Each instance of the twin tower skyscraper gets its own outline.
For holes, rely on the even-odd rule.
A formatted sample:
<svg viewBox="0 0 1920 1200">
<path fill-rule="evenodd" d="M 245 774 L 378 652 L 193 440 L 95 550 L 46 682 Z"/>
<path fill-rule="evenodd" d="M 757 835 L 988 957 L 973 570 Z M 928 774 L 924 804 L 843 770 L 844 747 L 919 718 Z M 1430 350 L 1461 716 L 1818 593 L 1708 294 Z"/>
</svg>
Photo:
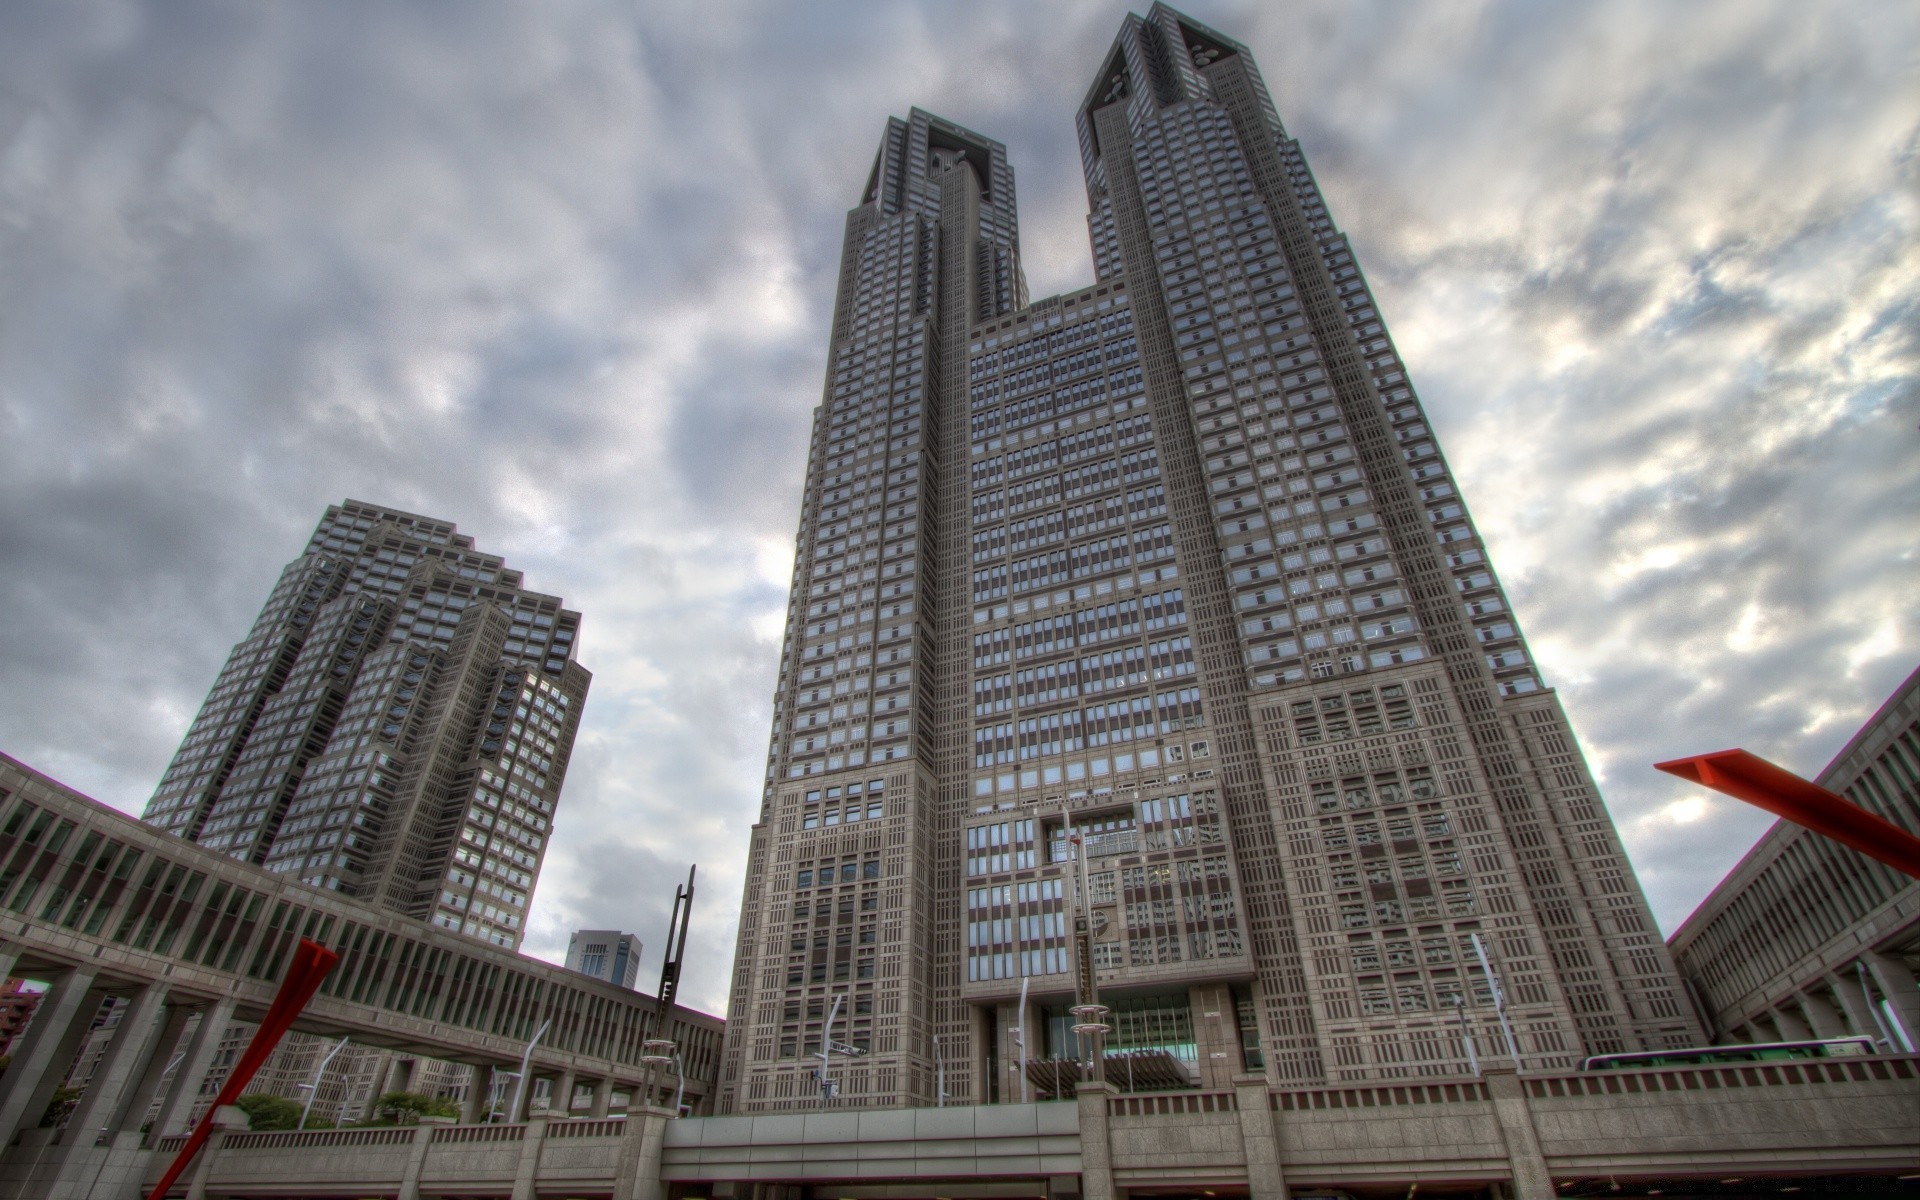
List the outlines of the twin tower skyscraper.
<svg viewBox="0 0 1920 1200">
<path fill-rule="evenodd" d="M 1247 1071 L 1278 1085 L 1459 1076 L 1476 1061 L 1562 1069 L 1591 1054 L 1699 1043 L 1701 1030 L 1556 698 L 1545 689 L 1353 254 L 1244 46 L 1161 5 L 1126 20 L 1076 113 L 1096 283 L 1030 302 L 1021 270 L 1013 175 L 1001 144 L 922 111 L 890 122 L 843 242 L 825 391 L 815 413 L 765 790 L 751 840 L 717 1103 L 723 1113 L 810 1108 L 822 1102 L 821 1063 L 847 1108 L 1020 1100 L 1084 1056 L 1074 1002 L 1098 998 L 1111 1050 L 1148 1054 L 1156 1077 L 1219 1090 Z M 571 655 L 578 617 L 442 522 L 352 501 L 331 510 L 231 659 L 146 812 L 150 821 L 228 854 L 515 947 L 589 679 Z"/>
<path fill-rule="evenodd" d="M 825 391 L 814 421 L 762 812 L 752 835 L 719 1096 L 721 1112 L 812 1108 L 825 1061 L 841 1107 L 1005 1100 L 1031 1094 L 1030 1059 L 1077 1060 L 1076 970 L 1091 976 L 1115 1051 L 1157 1051 L 1203 1088 L 1262 1071 L 1275 1085 L 1462 1075 L 1471 1059 L 1564 1069 L 1589 1054 L 1699 1042 L 1702 1033 L 1558 702 L 1542 682 L 1360 270 L 1244 46 L 1161 5 L 1127 19 L 1076 114 L 1097 282 L 1075 292 L 1030 302 L 1021 271 L 1013 175 L 1001 144 L 922 111 L 890 122 L 843 242 Z"/>
</svg>

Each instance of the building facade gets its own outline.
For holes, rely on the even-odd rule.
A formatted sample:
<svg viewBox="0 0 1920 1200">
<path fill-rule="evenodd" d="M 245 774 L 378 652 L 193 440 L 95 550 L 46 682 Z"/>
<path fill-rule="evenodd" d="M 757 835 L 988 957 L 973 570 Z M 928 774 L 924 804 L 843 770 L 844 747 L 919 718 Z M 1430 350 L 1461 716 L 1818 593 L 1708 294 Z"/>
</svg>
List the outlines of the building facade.
<svg viewBox="0 0 1920 1200">
<path fill-rule="evenodd" d="M 627 988 L 635 988 L 642 945 L 639 936 L 615 930 L 579 930 L 570 935 L 565 967 Z"/>
<path fill-rule="evenodd" d="M 481 552 L 450 523 L 351 500 L 328 509 L 301 556 L 286 566 L 247 638 L 236 646 L 144 812 L 153 825 L 212 850 L 511 948 L 517 949 L 591 676 L 572 657 L 581 618 L 555 597 L 530 591 L 500 557 Z"/>
<path fill-rule="evenodd" d="M 762 814 L 752 834 L 720 1098 L 722 1112 L 813 1106 L 824 1038 L 847 1048 L 827 1066 L 843 1105 L 989 1103 L 1027 1095 L 1030 1059 L 1072 1059 L 1074 914 L 1091 919 L 1090 969 L 1113 1024 L 1112 1049 L 1170 1054 L 1201 1087 L 1250 1069 L 1281 1085 L 1459 1075 L 1477 1058 L 1507 1057 L 1496 992 L 1526 1069 L 1562 1069 L 1587 1054 L 1698 1042 L 1702 1035 L 1558 701 L 1542 682 L 1359 268 L 1244 47 L 1162 5 L 1127 19 L 1077 115 L 1097 282 L 1029 303 L 1021 271 L 1013 176 L 1001 144 L 922 111 L 890 121 L 860 203 L 848 215 L 822 401 L 815 413 Z M 1088 856 L 1085 905 L 1076 901 L 1075 844 Z"/>
<path fill-rule="evenodd" d="M 1783 820 L 1774 826 L 1674 934 L 1670 946 L 1711 1033 L 1720 1041 L 1759 1042 L 1854 1036 L 1872 1037 L 1888 1053 L 1920 1050 L 1920 883 L 1862 854 Z M 1920 671 L 1913 673 L 1816 779 L 1819 784 L 1912 833 L 1920 834 Z"/>
</svg>

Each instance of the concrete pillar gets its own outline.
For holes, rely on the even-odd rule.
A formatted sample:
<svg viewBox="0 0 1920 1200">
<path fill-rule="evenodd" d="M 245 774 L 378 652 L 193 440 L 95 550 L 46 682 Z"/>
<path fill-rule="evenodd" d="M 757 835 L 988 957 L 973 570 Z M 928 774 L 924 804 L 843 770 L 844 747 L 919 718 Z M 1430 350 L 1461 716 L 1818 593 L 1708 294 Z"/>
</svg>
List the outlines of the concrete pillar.
<svg viewBox="0 0 1920 1200">
<path fill-rule="evenodd" d="M 1817 1039 L 1830 1039 L 1848 1036 L 1845 1022 L 1830 1000 L 1826 995 L 1809 991 L 1802 994 L 1798 997 L 1800 1009 Z"/>
<path fill-rule="evenodd" d="M 1203 984 L 1189 987 L 1189 999 L 1192 1027 L 1195 1032 L 1199 1088 L 1217 1091 L 1234 1089 L 1242 1069 L 1238 1047 L 1237 1023 L 1230 986 L 1221 984 Z"/>
<path fill-rule="evenodd" d="M 621 1143 L 614 1182 L 613 1200 L 660 1200 L 666 1194 L 660 1178 L 664 1133 L 671 1115 L 664 1108 L 637 1106 L 630 1110 Z"/>
<path fill-rule="evenodd" d="M 1812 1040 L 1813 1032 L 1796 1007 L 1786 1003 L 1772 1010 L 1770 1015 L 1782 1041 L 1803 1041 Z"/>
<path fill-rule="evenodd" d="M 1861 956 L 1872 977 L 1893 1010 L 1896 1039 L 1904 1039 L 1904 1049 L 1910 1053 L 1920 1048 L 1920 984 L 1901 958 L 1877 952 L 1869 952 Z"/>
<path fill-rule="evenodd" d="M 239 1109 L 230 1106 L 214 1110 L 209 1139 L 190 1168 L 186 1200 L 208 1200 L 209 1181 L 229 1133 L 246 1132 L 249 1127 L 244 1114 Z"/>
<path fill-rule="evenodd" d="M 547 1111 L 550 1116 L 566 1119 L 572 1117 L 572 1104 L 576 1078 L 572 1070 L 563 1070 L 552 1077 Z"/>
<path fill-rule="evenodd" d="M 613 1087 L 612 1077 L 604 1077 L 594 1082 L 593 1095 L 589 1113 L 592 1118 L 603 1119 L 608 1117 Z"/>
<path fill-rule="evenodd" d="M 418 1062 L 416 1058 L 395 1054 L 389 1060 L 385 1084 L 380 1094 L 391 1092 L 413 1092 Z"/>
<path fill-rule="evenodd" d="M 188 1021 L 197 1010 L 175 998 L 170 998 L 165 1008 L 151 1056 L 137 1081 L 129 1091 L 127 1107 L 114 1124 L 115 1131 L 138 1130 L 145 1121 L 160 1092 L 173 1056 L 178 1049 Z"/>
<path fill-rule="evenodd" d="M 516 1174 L 510 1200 L 536 1200 L 536 1191 L 539 1159 L 548 1125 L 546 1118 L 532 1118 L 526 1122 Z"/>
<path fill-rule="evenodd" d="M 8 1070 L 0 1078 L 0 1148 L 9 1145 L 21 1130 L 36 1128 L 88 1031 L 103 996 L 93 990 L 96 975 L 92 969 L 71 968 L 56 979 L 40 1001 L 26 1030 L 17 1041 Z"/>
<path fill-rule="evenodd" d="M 1269 1090 L 1264 1075 L 1242 1073 L 1233 1078 L 1234 1090 L 1248 1175 L 1250 1200 L 1288 1200 L 1278 1133 Z"/>
<path fill-rule="evenodd" d="M 200 1021 L 173 1076 L 151 1130 L 152 1137 L 189 1132 L 188 1122 L 198 1098 L 201 1086 L 209 1072 L 234 1011 L 234 1001 L 224 998 L 202 1007 Z"/>
<path fill-rule="evenodd" d="M 1850 963 L 1828 977 L 1834 996 L 1853 1034 L 1873 1038 L 1877 1044 L 1884 1043 L 1888 1037 L 1883 1015 L 1876 1012 L 1857 972 Z M 1878 1047 L 1884 1052 L 1890 1048 L 1883 1044 Z"/>
<path fill-rule="evenodd" d="M 162 1019 L 167 993 L 165 986 L 157 983 L 146 986 L 129 998 L 126 1009 L 69 1120 L 66 1140 L 68 1144 L 92 1146 L 100 1134 L 117 1131 L 136 1087 L 155 1053 L 164 1023 Z"/>
<path fill-rule="evenodd" d="M 1110 1136 L 1109 1103 L 1119 1092 L 1111 1083 L 1089 1081 L 1078 1084 L 1077 1097 L 1082 1166 L 1082 1200 L 1116 1200 Z"/>
<path fill-rule="evenodd" d="M 1491 1099 L 1506 1148 L 1512 1174 L 1512 1190 L 1515 1200 L 1551 1200 L 1556 1195 L 1530 1111 L 1523 1083 L 1511 1068 L 1487 1067 L 1483 1069 L 1483 1079 Z"/>
<path fill-rule="evenodd" d="M 483 1064 L 471 1067 L 471 1081 L 462 1107 L 461 1120 L 463 1124 L 480 1124 L 487 1120 L 494 1077 L 493 1066 Z"/>
<path fill-rule="evenodd" d="M 8 945 L 0 945 L 0 980 L 12 977 L 14 968 L 17 964 L 19 956 L 18 948 Z"/>
<path fill-rule="evenodd" d="M 407 1164 L 395 1200 L 420 1200 L 420 1182 L 424 1169 L 424 1163 L 435 1133 L 440 1125 L 423 1121 L 415 1126 L 413 1139 Z"/>
</svg>

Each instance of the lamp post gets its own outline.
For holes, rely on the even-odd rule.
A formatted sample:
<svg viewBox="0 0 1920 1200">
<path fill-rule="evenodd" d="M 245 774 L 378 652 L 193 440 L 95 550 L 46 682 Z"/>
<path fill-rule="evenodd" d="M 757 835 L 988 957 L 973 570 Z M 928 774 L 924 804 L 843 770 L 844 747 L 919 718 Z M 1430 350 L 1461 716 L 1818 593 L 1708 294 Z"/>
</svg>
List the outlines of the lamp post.
<svg viewBox="0 0 1920 1200">
<path fill-rule="evenodd" d="M 644 1088 L 645 1092 L 645 1105 L 652 1106 L 654 1098 L 654 1073 L 657 1067 L 664 1065 L 674 1065 L 677 1060 L 677 1049 L 674 1041 L 666 1039 L 648 1039 L 643 1044 L 643 1054 L 640 1060 L 647 1065 L 647 1070 Z M 677 1116 L 678 1105 L 676 1100 L 675 1112 Z"/>
<path fill-rule="evenodd" d="M 529 1042 L 523 1054 L 519 1075 L 514 1088 L 512 1106 L 508 1114 L 508 1123 L 519 1123 L 522 1119 L 521 1112 L 523 1103 L 529 1095 L 529 1083 L 530 1059 L 534 1049 L 548 1031 L 551 1021 L 543 1022 Z"/>
<path fill-rule="evenodd" d="M 326 1069 L 337 1055 L 347 1046 L 349 1039 L 343 1037 L 322 1060 L 318 1066 L 311 1082 L 298 1085 L 308 1091 L 299 1128 L 303 1129 L 307 1127 L 311 1109 L 317 1096 L 317 1091 Z"/>
</svg>

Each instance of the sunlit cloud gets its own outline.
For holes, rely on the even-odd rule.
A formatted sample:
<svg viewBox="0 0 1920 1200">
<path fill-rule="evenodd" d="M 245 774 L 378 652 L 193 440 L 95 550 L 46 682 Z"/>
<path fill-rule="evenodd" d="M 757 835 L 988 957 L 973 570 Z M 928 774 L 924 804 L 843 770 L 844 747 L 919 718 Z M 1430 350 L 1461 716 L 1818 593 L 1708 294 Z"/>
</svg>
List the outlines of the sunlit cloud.
<svg viewBox="0 0 1920 1200">
<path fill-rule="evenodd" d="M 596 677 L 531 921 L 529 951 L 557 957 L 576 926 L 630 928 L 657 953 L 674 884 L 696 860 L 701 878 L 685 998 L 723 1008 L 748 827 L 757 816 L 811 409 L 819 399 L 840 236 L 888 117 L 919 104 L 1005 141 L 1019 179 L 1023 260 L 1035 297 L 1091 281 L 1072 108 L 1128 6 L 1106 0 L 823 6 L 735 0 L 714 3 L 233 6 L 102 1 L 0 8 L 0 587 L 0 747 L 121 808 L 139 810 L 224 658 L 327 503 L 353 496 L 448 518 L 585 614 L 580 657 Z M 1735 744 L 1814 773 L 1919 660 L 1920 507 L 1920 99 L 1906 55 L 1920 33 L 1912 4 L 1710 0 L 1699 4 L 1193 0 L 1194 16 L 1248 42 L 1364 266 L 1549 682 L 1558 687 L 1664 925 L 1671 929 L 1768 824 L 1764 813 L 1678 790 L 1651 762 Z"/>
</svg>

